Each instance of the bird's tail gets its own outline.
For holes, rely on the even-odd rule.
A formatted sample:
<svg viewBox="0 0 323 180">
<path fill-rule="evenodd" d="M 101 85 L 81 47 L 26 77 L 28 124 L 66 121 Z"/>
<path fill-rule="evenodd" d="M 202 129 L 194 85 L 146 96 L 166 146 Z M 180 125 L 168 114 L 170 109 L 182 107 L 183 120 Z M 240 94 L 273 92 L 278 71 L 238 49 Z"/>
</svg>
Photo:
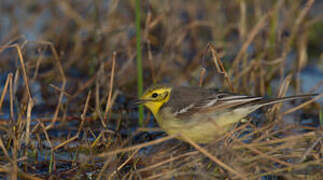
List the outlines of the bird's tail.
<svg viewBox="0 0 323 180">
<path fill-rule="evenodd" d="M 259 105 L 261 107 L 265 106 L 279 103 L 287 101 L 291 101 L 291 100 L 307 98 L 319 95 L 317 94 L 305 94 L 303 95 L 299 95 L 284 97 L 277 98 L 263 99 L 256 101 L 254 103 Z"/>
</svg>

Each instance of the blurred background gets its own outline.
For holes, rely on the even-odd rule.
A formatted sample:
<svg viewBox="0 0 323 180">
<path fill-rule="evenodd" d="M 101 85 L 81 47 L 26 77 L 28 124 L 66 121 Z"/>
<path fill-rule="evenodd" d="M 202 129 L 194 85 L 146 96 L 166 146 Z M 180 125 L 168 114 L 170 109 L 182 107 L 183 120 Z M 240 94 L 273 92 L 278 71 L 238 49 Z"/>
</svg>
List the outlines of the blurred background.
<svg viewBox="0 0 323 180">
<path fill-rule="evenodd" d="M 0 0 L 0 70 L 1 96 L 0 132 L 2 144 L 0 152 L 0 177 L 27 178 L 75 178 L 149 179 L 226 178 L 234 176 L 220 168 L 185 144 L 175 140 L 168 143 L 118 155 L 108 156 L 102 159 L 97 158 L 97 154 L 157 139 L 166 135 L 157 126 L 151 114 L 145 111 L 144 121 L 139 126 L 137 109 L 131 106 L 130 101 L 137 97 L 137 68 L 136 27 L 135 23 L 136 9 L 135 0 L 70 0 L 66 1 L 52 0 Z M 203 80 L 203 86 L 223 89 L 250 95 L 273 96 L 281 96 L 305 93 L 323 93 L 323 2 L 311 0 L 272 0 L 268 1 L 246 0 L 221 1 L 211 0 L 193 1 L 175 0 L 143 0 L 141 4 L 141 44 L 143 75 L 143 89 L 155 83 L 168 83 L 184 86 L 198 86 Z M 310 161 L 316 165 L 322 163 L 322 149 L 315 149 L 321 141 L 322 136 L 314 133 L 321 128 L 323 122 L 322 99 L 299 111 L 281 117 L 291 128 L 281 132 L 280 137 L 295 135 L 291 130 L 297 124 L 296 134 L 313 133 L 300 148 L 305 151 L 312 147 L 301 162 L 296 161 L 301 169 L 297 173 L 284 175 L 284 170 L 275 172 L 279 169 L 295 167 L 293 157 L 302 158 L 304 153 L 275 157 L 287 161 L 287 165 L 278 161 L 261 162 L 265 158 L 258 158 L 261 163 L 258 169 L 253 168 L 257 159 L 252 162 L 247 162 L 237 158 L 232 162 L 233 154 L 243 151 L 221 151 L 215 153 L 232 166 L 243 170 L 248 177 L 300 178 L 307 174 L 312 174 L 314 179 L 320 176 L 317 167 L 301 164 Z M 214 51 L 223 64 L 225 71 L 219 72 L 214 62 Z M 280 111 L 286 111 L 302 102 L 284 104 Z M 170 158 L 179 154 L 184 157 L 174 163 Z M 245 150 L 245 157 L 253 157 L 255 152 Z M 264 119 L 255 114 L 255 119 L 262 119 L 260 124 L 265 124 Z M 287 125 L 283 124 L 273 124 L 273 129 Z M 154 164 L 163 160 L 169 160 L 160 166 Z M 266 139 L 259 135 L 257 142 Z M 223 152 L 231 157 L 224 156 Z M 249 139 L 249 143 L 255 142 Z"/>
</svg>

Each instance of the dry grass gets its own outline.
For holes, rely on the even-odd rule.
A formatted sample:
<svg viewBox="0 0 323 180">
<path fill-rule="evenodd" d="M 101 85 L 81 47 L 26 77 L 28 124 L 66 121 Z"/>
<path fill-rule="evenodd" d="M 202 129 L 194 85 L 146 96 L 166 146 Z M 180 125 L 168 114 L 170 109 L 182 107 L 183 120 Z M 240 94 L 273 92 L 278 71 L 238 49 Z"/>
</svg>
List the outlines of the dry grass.
<svg viewBox="0 0 323 180">
<path fill-rule="evenodd" d="M 0 69 L 2 73 L 0 105 L 0 178 L 21 179 L 146 179 L 257 179 L 263 177 L 278 179 L 322 179 L 323 158 L 322 108 L 318 101 L 322 97 L 322 80 L 310 90 L 321 94 L 312 100 L 299 101 L 275 106 L 268 111 L 257 112 L 224 136 L 207 145 L 199 145 L 187 139 L 188 143 L 181 142 L 173 136 L 165 136 L 151 119 L 151 114 L 147 111 L 144 123 L 149 128 L 138 128 L 137 111 L 130 107 L 130 102 L 136 95 L 134 3 L 130 1 L 113 0 L 108 2 L 94 1 L 58 1 L 39 3 L 28 1 L 19 2 L 19 7 L 5 1 L 0 8 L 3 27 L 0 31 Z M 312 0 L 302 1 L 210 1 L 182 1 L 143 1 L 143 54 L 145 87 L 156 82 L 166 82 L 179 85 L 197 85 L 220 88 L 252 95 L 284 96 L 288 94 L 305 93 L 301 76 L 305 67 L 322 66 L 322 52 L 317 53 L 322 47 L 322 41 L 315 36 L 320 33 L 313 27 L 322 26 L 322 14 L 317 13 L 316 6 L 322 7 L 323 3 Z"/>
</svg>

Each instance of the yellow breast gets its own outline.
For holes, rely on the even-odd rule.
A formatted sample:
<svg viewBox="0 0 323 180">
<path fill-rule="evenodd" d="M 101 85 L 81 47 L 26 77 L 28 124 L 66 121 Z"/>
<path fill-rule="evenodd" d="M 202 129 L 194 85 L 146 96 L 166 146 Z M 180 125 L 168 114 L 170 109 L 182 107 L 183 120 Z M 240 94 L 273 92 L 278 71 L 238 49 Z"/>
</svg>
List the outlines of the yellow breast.
<svg viewBox="0 0 323 180">
<path fill-rule="evenodd" d="M 230 129 L 232 128 L 232 125 L 247 115 L 247 113 L 242 113 L 233 111 L 229 112 L 213 112 L 200 114 L 196 114 L 185 119 L 178 119 L 171 113 L 169 109 L 164 109 L 155 116 L 155 117 L 160 127 L 166 131 L 169 135 L 181 134 L 189 138 L 195 142 L 200 143 L 207 143 L 212 141 L 216 138 L 226 133 Z"/>
</svg>

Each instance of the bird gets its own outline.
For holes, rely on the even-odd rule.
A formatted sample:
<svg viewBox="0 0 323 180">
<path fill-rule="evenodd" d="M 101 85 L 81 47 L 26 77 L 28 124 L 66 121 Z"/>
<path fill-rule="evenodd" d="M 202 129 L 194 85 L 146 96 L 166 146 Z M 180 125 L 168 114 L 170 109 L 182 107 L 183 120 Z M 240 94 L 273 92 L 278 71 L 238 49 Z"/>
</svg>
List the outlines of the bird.
<svg viewBox="0 0 323 180">
<path fill-rule="evenodd" d="M 262 107 L 274 104 L 297 99 L 313 97 L 317 94 L 306 94 L 293 96 L 274 98 L 267 98 L 263 97 L 242 95 L 234 93 L 221 91 L 214 89 L 210 89 L 192 86 L 190 87 L 173 86 L 168 84 L 157 84 L 148 88 L 139 99 L 137 99 L 136 104 L 142 104 L 151 111 L 157 121 L 159 126 L 170 135 L 177 135 L 179 134 L 184 136 L 197 143 L 203 144 L 212 142 L 217 137 L 223 135 L 231 129 L 233 125 L 241 120 L 254 111 Z M 181 136 L 177 138 L 184 140 Z"/>
</svg>

